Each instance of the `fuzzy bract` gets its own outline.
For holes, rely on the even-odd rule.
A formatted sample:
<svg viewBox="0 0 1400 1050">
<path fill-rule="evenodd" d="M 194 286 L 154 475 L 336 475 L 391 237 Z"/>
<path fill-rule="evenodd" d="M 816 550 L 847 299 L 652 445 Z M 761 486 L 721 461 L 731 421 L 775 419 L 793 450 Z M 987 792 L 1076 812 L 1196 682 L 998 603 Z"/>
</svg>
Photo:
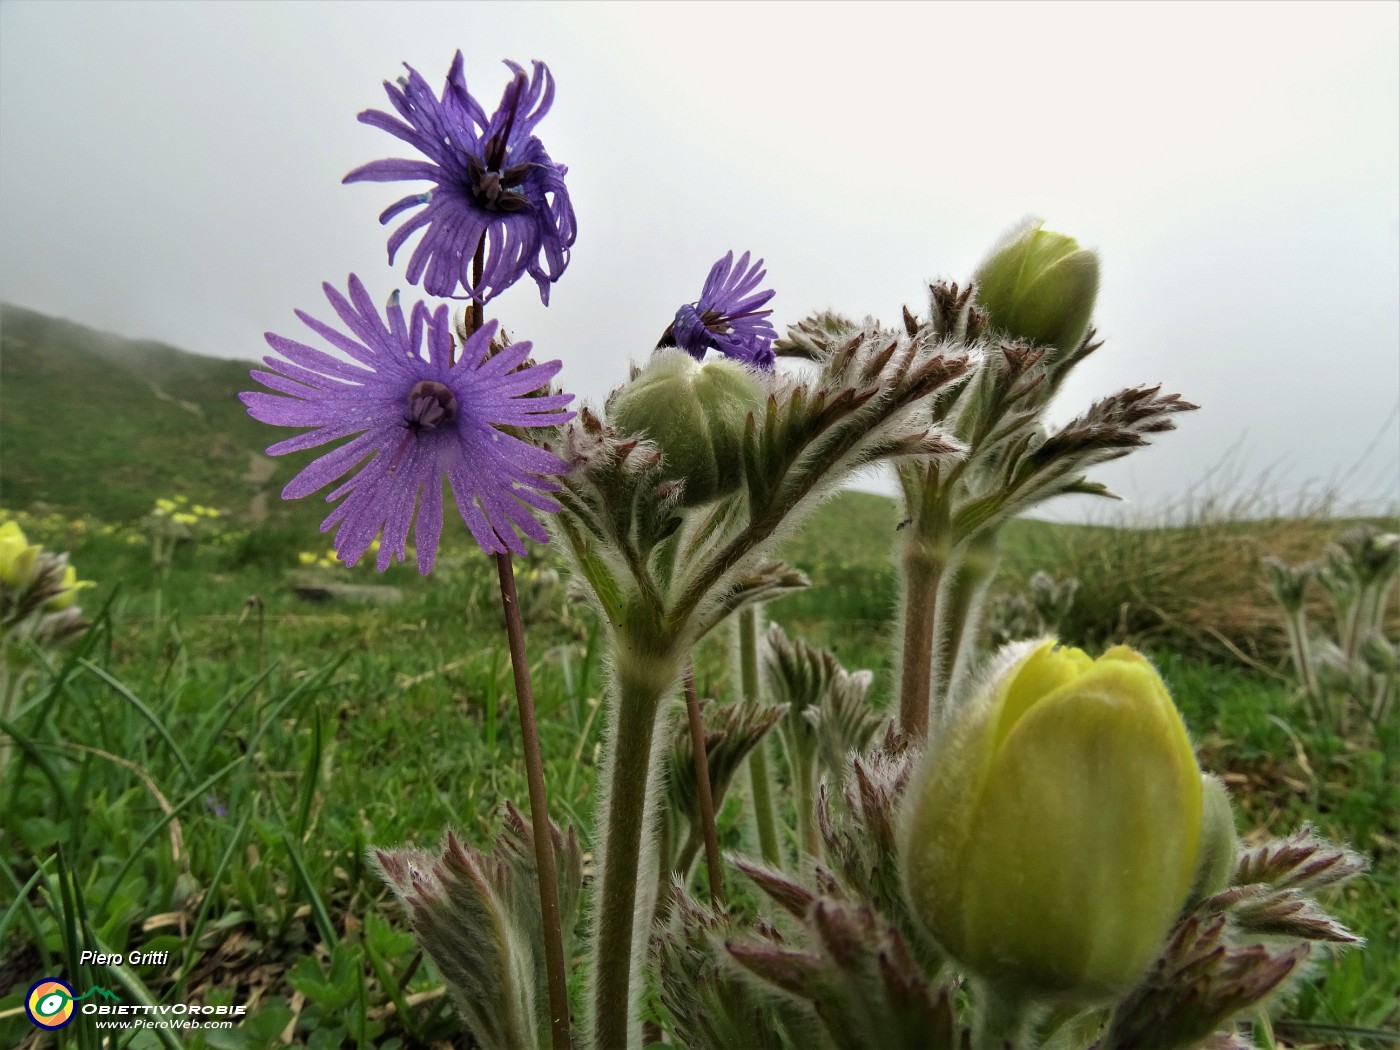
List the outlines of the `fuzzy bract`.
<svg viewBox="0 0 1400 1050">
<path fill-rule="evenodd" d="M 550 392 L 536 395 L 560 369 L 560 362 L 529 363 L 530 342 L 515 343 L 493 352 L 494 321 L 468 337 L 454 363 L 454 341 L 445 304 L 433 312 L 421 301 L 406 315 L 394 295 L 382 318 L 359 279 L 351 274 L 348 298 L 326 283 L 325 294 L 349 335 L 298 310 L 301 321 L 353 362 L 269 332 L 265 338 L 284 359 L 265 357 L 269 371 L 252 370 L 251 377 L 275 393 L 250 392 L 239 395 L 254 418 L 273 425 L 314 428 L 268 447 L 269 455 L 283 455 L 351 438 L 307 465 L 282 490 L 284 499 L 302 498 L 353 471 L 352 476 L 328 494 L 327 502 L 342 500 L 322 525 L 322 532 L 337 528 L 334 545 L 343 562 L 354 566 L 382 531 L 376 566 L 383 572 L 394 557 L 405 560 L 409 529 L 416 515 L 415 543 L 419 570 L 425 574 L 433 567 L 443 523 L 443 482 L 445 477 L 458 510 L 484 551 L 525 553 L 521 534 L 544 543 L 548 536 L 531 511 L 555 512 L 559 506 L 546 494 L 559 488 L 548 476 L 566 472 L 565 462 L 501 428 L 555 426 L 573 417 L 565 408 L 573 396 Z"/>
<path fill-rule="evenodd" d="M 514 62 L 505 62 L 513 76 L 495 113 L 488 118 L 482 105 L 468 93 L 460 50 L 451 65 L 440 99 L 412 66 L 398 85 L 384 84 L 390 101 L 402 120 L 380 110 L 366 110 L 359 115 L 360 122 L 382 129 L 418 149 L 427 160 L 385 159 L 365 164 L 346 175 L 343 182 L 421 180 L 434 183 L 432 190 L 408 195 L 388 207 L 379 217 L 382 224 L 413 208 L 421 207 L 388 238 L 389 262 L 415 230 L 425 229 L 408 265 L 407 279 L 434 296 L 452 297 L 460 286 L 469 297 L 486 303 L 527 273 L 536 281 L 542 301 L 548 304 L 550 285 L 563 275 L 576 234 L 575 216 L 564 181 L 567 167 L 553 161 L 533 131 L 553 103 L 554 81 L 545 64 L 534 61 L 532 76 Z M 479 278 L 471 272 L 476 251 L 484 243 L 483 265 Z"/>
</svg>

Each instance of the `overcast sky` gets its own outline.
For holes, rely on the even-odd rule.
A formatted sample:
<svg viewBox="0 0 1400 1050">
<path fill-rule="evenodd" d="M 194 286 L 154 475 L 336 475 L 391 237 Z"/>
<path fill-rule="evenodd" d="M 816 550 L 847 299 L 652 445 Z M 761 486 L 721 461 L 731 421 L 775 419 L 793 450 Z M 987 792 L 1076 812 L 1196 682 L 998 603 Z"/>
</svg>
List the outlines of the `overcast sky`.
<svg viewBox="0 0 1400 1050">
<path fill-rule="evenodd" d="M 409 62 L 439 88 L 456 47 L 465 52 L 468 86 L 493 111 L 507 77 L 501 58 L 546 60 L 558 80 L 557 103 L 538 131 L 555 160 L 566 164 L 580 231 L 570 267 L 544 310 L 528 280 L 494 302 L 492 313 L 545 357 L 562 358 L 567 388 L 595 400 L 624 375 L 626 357 L 644 357 L 680 303 L 695 299 L 711 262 L 732 247 L 766 257 L 779 327 L 823 306 L 896 322 L 902 302 L 921 307 L 927 278 L 965 278 L 1004 229 L 1032 212 L 1102 253 L 1104 278 L 1096 321 L 1109 343 L 1077 372 L 1055 406 L 1058 420 L 1124 385 L 1160 381 L 1204 406 L 1153 447 L 1097 474 L 1141 508 L 1181 501 L 1234 448 L 1227 475 L 1248 486 L 1267 471 L 1270 490 L 1286 503 L 1304 486 L 1330 486 L 1377 511 L 1400 508 L 1400 4 L 841 4 L 149 3 L 0 0 L 0 298 L 129 336 L 159 339 L 199 353 L 250 359 L 264 354 L 264 330 L 303 337 L 294 307 L 327 314 L 319 283 L 358 272 L 378 299 L 404 281 L 387 263 L 378 211 L 409 190 L 398 185 L 339 185 L 343 174 L 368 160 L 411 151 L 354 118 L 364 108 L 388 108 L 381 84 Z"/>
</svg>

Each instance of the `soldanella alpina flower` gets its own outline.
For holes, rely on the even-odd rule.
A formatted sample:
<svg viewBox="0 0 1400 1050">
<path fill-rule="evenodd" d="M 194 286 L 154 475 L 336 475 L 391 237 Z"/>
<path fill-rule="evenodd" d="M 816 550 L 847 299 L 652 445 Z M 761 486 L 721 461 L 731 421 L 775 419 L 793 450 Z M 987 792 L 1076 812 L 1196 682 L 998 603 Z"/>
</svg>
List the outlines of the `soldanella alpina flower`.
<svg viewBox="0 0 1400 1050">
<path fill-rule="evenodd" d="M 283 489 L 284 499 L 304 497 L 354 470 L 354 475 L 326 496 L 328 501 L 343 500 L 321 526 L 324 532 L 338 526 L 334 545 L 344 563 L 353 566 L 383 532 L 376 565 L 383 572 L 394 557 L 405 560 L 408 534 L 417 509 L 415 540 L 418 568 L 426 575 L 434 563 L 443 522 L 442 489 L 446 477 L 459 511 L 478 544 L 487 552 L 526 552 L 520 534 L 545 543 L 547 534 L 532 512 L 559 509 L 547 493 L 558 489 L 547 477 L 565 472 L 566 463 L 500 428 L 555 426 L 573 417 L 565 408 L 572 395 L 549 393 L 534 396 L 559 370 L 561 363 L 529 364 L 530 342 L 520 342 L 490 354 L 495 321 L 470 336 L 454 363 L 454 343 L 446 304 L 433 311 L 418 302 L 407 317 L 394 296 L 382 318 L 358 277 L 350 276 L 348 299 L 327 283 L 324 293 L 350 335 L 298 311 L 306 326 L 354 360 L 354 364 L 270 332 L 266 341 L 286 359 L 264 358 L 271 371 L 254 370 L 250 375 L 276 394 L 253 392 L 240 395 L 253 418 L 276 425 L 315 428 L 267 448 L 274 456 L 351 438 L 302 469 Z"/>
<path fill-rule="evenodd" d="M 711 268 L 698 302 L 679 307 L 672 324 L 663 335 L 659 345 L 680 347 L 698 360 L 703 359 L 708 350 L 715 350 L 726 356 L 763 369 L 772 369 L 775 357 L 771 347 L 777 333 L 768 318 L 772 311 L 761 309 L 775 294 L 771 289 L 758 290 L 766 275 L 761 258 L 749 266 L 749 253 L 745 252 L 735 265 L 732 250 Z"/>
<path fill-rule="evenodd" d="M 975 274 L 977 300 L 994 331 L 1069 354 L 1078 348 L 1086 334 L 1094 308 L 1099 282 L 1099 262 L 1096 253 L 1081 248 L 1073 238 L 1043 229 L 1039 220 L 1014 232 L 996 248 Z"/>
<path fill-rule="evenodd" d="M 1129 990 L 1154 962 L 1188 897 L 1196 874 L 1202 829 L 1202 778 L 1180 717 L 1160 677 L 1144 658 L 1124 646 L 1093 660 L 1081 651 L 1047 642 L 1004 650 L 1002 669 L 954 717 L 928 751 L 910 794 L 902 838 L 902 863 L 911 906 L 939 943 L 960 965 L 1010 998 L 1090 1002 L 1106 1000 Z"/>
<path fill-rule="evenodd" d="M 683 481 L 682 503 L 692 506 L 711 501 L 738 488 L 742 480 L 742 444 L 748 415 L 763 406 L 764 392 L 753 370 L 735 360 L 713 359 L 702 364 L 675 349 L 659 351 L 644 370 L 623 389 L 609 407 L 610 420 L 621 433 L 640 435 L 656 444 L 664 456 L 663 475 Z"/>
<path fill-rule="evenodd" d="M 550 109 L 554 93 L 554 81 L 545 64 L 535 61 L 530 77 L 517 63 L 505 62 L 513 76 L 495 113 L 491 117 L 466 88 L 462 53 L 456 53 L 440 99 L 412 66 L 396 86 L 385 82 L 386 93 L 402 120 L 380 110 L 363 111 L 358 120 L 394 135 L 419 150 L 427 160 L 383 159 L 361 166 L 345 176 L 344 182 L 420 180 L 434 183 L 432 190 L 408 195 L 388 207 L 379 218 L 383 225 L 409 209 L 422 208 L 396 229 L 388 241 L 389 261 L 416 230 L 426 228 L 407 265 L 407 279 L 435 296 L 452 297 L 459 287 L 470 297 L 486 303 L 527 273 L 536 281 L 542 301 L 548 304 L 550 285 L 563 275 L 576 234 L 575 216 L 564 181 L 567 167 L 552 160 L 533 130 Z M 477 247 L 484 246 L 483 265 L 479 280 L 471 272 Z"/>
</svg>

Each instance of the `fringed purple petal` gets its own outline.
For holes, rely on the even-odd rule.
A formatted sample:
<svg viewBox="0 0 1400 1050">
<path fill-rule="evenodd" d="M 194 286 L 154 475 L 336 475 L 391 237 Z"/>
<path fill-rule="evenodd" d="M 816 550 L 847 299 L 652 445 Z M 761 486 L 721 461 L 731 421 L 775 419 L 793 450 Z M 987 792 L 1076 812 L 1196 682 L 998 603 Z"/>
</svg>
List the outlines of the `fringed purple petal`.
<svg viewBox="0 0 1400 1050">
<path fill-rule="evenodd" d="M 440 473 L 434 472 L 423 487 L 416 525 L 415 539 L 418 567 L 421 574 L 426 576 L 434 565 L 443 523 L 442 500 L 441 496 L 442 480 Z"/>
<path fill-rule="evenodd" d="M 271 358 L 251 375 L 273 393 L 254 391 L 239 395 L 252 416 L 266 422 L 307 429 L 268 448 L 269 455 L 300 451 L 348 439 L 307 464 L 284 486 L 284 498 L 300 498 L 334 485 L 325 498 L 335 505 L 320 528 L 335 532 L 336 551 L 346 564 L 356 564 L 379 536 L 378 567 L 383 571 L 393 559 L 406 560 L 409 533 L 415 529 L 418 569 L 427 573 L 435 562 L 442 526 L 444 477 L 467 527 L 484 551 L 524 553 L 524 538 L 544 541 L 548 536 L 534 513 L 552 513 L 558 506 L 547 494 L 560 488 L 550 477 L 568 472 L 568 463 L 497 426 L 532 427 L 557 425 L 572 418 L 569 395 L 544 392 L 561 367 L 556 361 L 527 365 L 530 343 L 515 343 L 488 357 L 495 322 L 472 334 L 455 365 L 451 363 L 453 337 L 447 305 L 432 310 L 420 301 L 406 309 L 394 294 L 381 311 L 359 278 L 351 274 L 344 293 L 326 285 L 327 300 L 350 335 L 298 311 L 304 322 L 336 349 L 353 357 L 358 366 L 281 335 L 269 334 L 267 342 L 285 358 Z M 433 384 L 448 388 L 434 404 L 452 405 L 446 418 L 423 407 Z"/>
<path fill-rule="evenodd" d="M 543 63 L 535 61 L 529 74 L 518 64 L 507 62 L 512 75 L 496 111 L 489 117 L 467 89 L 460 53 L 454 59 L 438 97 L 412 66 L 403 86 L 385 83 L 386 93 L 398 117 L 375 109 L 362 112 L 358 120 L 395 136 L 418 150 L 427 160 L 381 159 L 357 167 L 344 178 L 346 182 L 430 181 L 437 185 L 425 201 L 422 195 L 404 196 L 382 212 L 383 224 L 419 205 L 427 205 L 392 232 L 387 244 L 390 262 L 413 233 L 427 227 L 408 263 L 407 278 L 434 296 L 453 297 L 460 291 L 485 304 L 528 273 L 536 282 L 543 302 L 548 303 L 550 286 L 563 275 L 576 234 L 576 219 L 563 178 L 568 167 L 553 162 L 533 131 L 554 104 L 554 77 Z M 481 279 L 473 280 L 472 261 L 484 237 L 487 248 Z"/>
<path fill-rule="evenodd" d="M 325 426 L 283 440 L 268 447 L 265 453 L 271 456 L 278 456 L 303 451 L 356 434 L 363 433 L 364 429 L 362 425 L 353 422 L 341 425 Z"/>
<path fill-rule="evenodd" d="M 270 389 L 299 398 L 304 398 L 315 391 L 302 382 L 298 382 L 284 375 L 254 369 L 250 371 L 250 377 Z"/>
<path fill-rule="evenodd" d="M 342 477 L 378 448 L 374 435 L 366 433 L 311 462 L 288 482 L 282 493 L 283 499 L 297 499 L 313 493 Z"/>
<path fill-rule="evenodd" d="M 413 233 L 422 227 L 431 224 L 433 217 L 430 201 L 429 207 L 412 216 L 392 233 L 387 243 L 388 258 L 391 265 L 398 251 Z"/>
<path fill-rule="evenodd" d="M 731 250 L 711 267 L 698 302 L 683 306 L 677 311 L 669 332 L 673 343 L 697 359 L 702 359 L 709 349 L 759 368 L 772 369 L 775 358 L 771 346 L 778 333 L 768 318 L 772 311 L 761 309 L 775 295 L 772 290 L 756 291 L 766 275 L 762 258 L 750 265 L 747 251 L 735 262 Z"/>
<path fill-rule="evenodd" d="M 475 382 L 482 383 L 492 380 L 514 371 L 527 359 L 533 344 L 527 340 L 509 345 L 475 370 Z M 538 385 L 529 389 L 536 389 Z"/>
<path fill-rule="evenodd" d="M 375 182 L 426 180 L 437 182 L 441 180 L 442 171 L 437 165 L 424 161 L 413 161 L 401 159 L 383 159 L 373 161 L 353 170 L 341 179 L 343 184 L 366 181 Z M 387 221 L 381 216 L 381 223 Z"/>
<path fill-rule="evenodd" d="M 273 333 L 268 333 L 264 336 L 268 344 L 285 358 L 313 373 L 357 383 L 370 377 L 372 373 L 348 364 L 323 352 L 296 341 L 279 336 Z M 266 363 L 271 367 L 281 367 L 274 358 L 265 358 Z"/>
</svg>

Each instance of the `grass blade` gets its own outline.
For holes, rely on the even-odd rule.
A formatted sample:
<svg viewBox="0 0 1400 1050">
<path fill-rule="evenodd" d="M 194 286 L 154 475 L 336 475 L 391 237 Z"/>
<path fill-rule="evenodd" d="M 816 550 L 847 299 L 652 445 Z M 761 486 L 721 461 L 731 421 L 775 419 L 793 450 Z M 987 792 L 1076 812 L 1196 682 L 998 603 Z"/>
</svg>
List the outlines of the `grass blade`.
<svg viewBox="0 0 1400 1050">
<path fill-rule="evenodd" d="M 311 748 L 298 805 L 296 826 L 298 841 L 305 842 L 308 831 L 308 825 L 310 814 L 321 772 L 322 762 L 322 727 L 321 710 L 318 704 L 314 712 L 313 732 Z"/>
<path fill-rule="evenodd" d="M 80 664 L 107 684 L 134 707 L 158 733 L 170 749 L 180 764 L 187 779 L 193 779 L 193 769 L 189 761 L 164 724 L 147 705 L 136 696 L 127 686 L 104 669 L 86 659 L 81 659 Z"/>
<path fill-rule="evenodd" d="M 183 990 L 183 986 L 194 964 L 200 938 L 214 899 L 214 890 L 218 887 L 235 852 L 242 843 L 252 814 L 246 812 L 232 835 L 228 844 L 208 882 L 208 888 L 188 936 L 185 960 L 182 963 L 176 985 L 177 989 Z"/>
<path fill-rule="evenodd" d="M 37 883 L 46 878 L 43 865 L 40 865 L 27 883 L 21 887 L 13 869 L 5 861 L 4 856 L 0 854 L 0 868 L 16 891 L 14 901 L 0 920 L 0 945 L 5 943 L 5 935 L 15 915 L 22 915 L 30 930 L 34 945 L 40 954 L 44 971 L 48 973 L 52 968 L 52 958 L 45 943 L 37 917 L 27 898 Z"/>
<path fill-rule="evenodd" d="M 300 883 L 307 896 L 315 923 L 328 949 L 332 949 L 340 942 L 324 902 L 315 885 L 295 843 L 287 833 L 283 831 L 282 838 Z"/>
<path fill-rule="evenodd" d="M 240 756 L 209 777 L 195 788 L 149 829 L 135 845 L 117 873 L 102 900 L 101 904 L 95 911 L 100 915 L 105 912 L 125 876 L 140 857 L 145 849 L 158 834 L 190 804 L 202 798 L 206 791 L 234 769 L 245 761 L 245 756 Z"/>
<path fill-rule="evenodd" d="M 22 735 L 12 723 L 0 718 L 0 731 L 10 737 L 30 760 L 39 768 L 52 785 L 55 795 L 69 819 L 76 819 L 72 797 L 62 779 L 42 751 L 27 737 Z M 14 791 L 18 792 L 18 775 Z M 11 812 L 18 812 L 18 807 L 12 807 Z"/>
</svg>

